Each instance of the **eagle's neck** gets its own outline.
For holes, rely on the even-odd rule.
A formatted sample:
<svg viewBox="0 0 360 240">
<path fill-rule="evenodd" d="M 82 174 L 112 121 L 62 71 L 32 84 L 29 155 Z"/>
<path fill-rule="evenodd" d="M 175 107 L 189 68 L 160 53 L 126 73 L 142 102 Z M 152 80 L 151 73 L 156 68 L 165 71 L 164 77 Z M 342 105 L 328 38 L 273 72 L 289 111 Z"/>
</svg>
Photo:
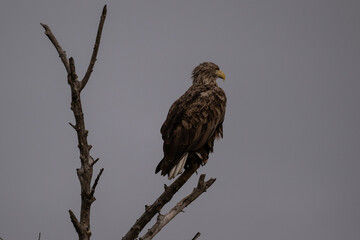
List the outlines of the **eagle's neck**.
<svg viewBox="0 0 360 240">
<path fill-rule="evenodd" d="M 216 76 L 204 75 L 195 75 L 197 76 L 193 76 L 193 85 L 212 85 L 217 86 L 216 78 L 217 78 Z"/>
</svg>

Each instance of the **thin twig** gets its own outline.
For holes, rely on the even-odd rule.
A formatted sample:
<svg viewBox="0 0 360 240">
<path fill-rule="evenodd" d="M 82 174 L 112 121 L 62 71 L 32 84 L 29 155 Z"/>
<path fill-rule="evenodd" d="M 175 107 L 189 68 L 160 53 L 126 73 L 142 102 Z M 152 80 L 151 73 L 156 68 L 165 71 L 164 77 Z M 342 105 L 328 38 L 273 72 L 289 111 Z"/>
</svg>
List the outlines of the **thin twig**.
<svg viewBox="0 0 360 240">
<path fill-rule="evenodd" d="M 76 231 L 79 235 L 80 237 L 81 233 L 81 228 L 80 224 L 75 215 L 72 211 L 73 210 L 69 210 L 69 213 L 71 221 L 72 222 L 74 227 Z"/>
<path fill-rule="evenodd" d="M 59 56 L 64 65 L 67 72 L 68 73 L 70 72 L 69 63 L 67 58 L 66 53 L 61 47 L 51 30 L 46 24 L 40 23 L 41 25 L 45 30 L 45 32 L 44 32 L 46 35 L 50 40 L 53 44 L 59 54 Z"/>
<path fill-rule="evenodd" d="M 99 158 L 98 158 L 94 160 L 91 164 L 92 168 L 99 160 Z"/>
<path fill-rule="evenodd" d="M 73 129 L 77 131 L 77 129 L 75 125 L 70 122 L 69 123 L 69 124 Z"/>
<path fill-rule="evenodd" d="M 199 232 L 191 239 L 194 240 L 195 240 L 200 237 L 201 233 Z"/>
<path fill-rule="evenodd" d="M 93 197 L 95 192 L 96 187 L 100 178 L 100 177 L 102 174 L 104 170 L 104 168 L 101 168 L 100 171 L 97 176 L 91 189 L 90 196 Z"/>
<path fill-rule="evenodd" d="M 192 193 L 187 196 L 177 203 L 167 214 L 163 215 L 159 214 L 157 221 L 147 232 L 141 239 L 144 240 L 151 240 L 157 233 L 161 231 L 161 229 L 173 219 L 178 213 L 183 212 L 184 208 L 185 208 L 190 204 L 209 188 L 209 187 L 217 180 L 212 178 L 205 182 L 204 180 L 205 178 L 205 174 L 202 174 L 199 178 L 198 184 L 196 188 L 193 189 Z"/>
<path fill-rule="evenodd" d="M 88 81 L 93 69 L 96 59 L 100 43 L 103 27 L 106 17 L 107 12 L 107 8 L 106 4 L 103 8 L 103 9 L 100 21 L 98 28 L 97 34 L 94 46 L 93 51 L 89 65 L 85 75 L 81 82 L 80 87 L 80 91 L 84 88 Z"/>
</svg>

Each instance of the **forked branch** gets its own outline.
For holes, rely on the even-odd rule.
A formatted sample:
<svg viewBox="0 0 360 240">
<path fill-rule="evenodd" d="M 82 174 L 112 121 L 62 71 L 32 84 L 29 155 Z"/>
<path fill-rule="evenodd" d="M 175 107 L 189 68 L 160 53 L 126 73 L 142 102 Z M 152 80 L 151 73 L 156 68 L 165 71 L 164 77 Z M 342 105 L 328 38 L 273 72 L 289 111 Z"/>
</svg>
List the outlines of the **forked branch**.
<svg viewBox="0 0 360 240">
<path fill-rule="evenodd" d="M 95 180 L 94 184 L 91 186 L 93 171 L 93 166 L 98 159 L 94 161 L 90 154 L 91 145 L 89 145 L 87 140 L 88 132 L 85 127 L 84 115 L 81 102 L 80 94 L 88 81 L 94 66 L 100 42 L 103 27 L 106 16 L 106 5 L 105 5 L 102 12 L 92 55 L 88 68 L 83 80 L 79 81 L 76 71 L 74 58 L 70 57 L 68 60 L 65 52 L 62 48 L 49 27 L 45 24 L 40 23 L 45 30 L 46 36 L 50 39 L 58 53 L 60 58 L 64 65 L 67 72 L 67 79 L 71 89 L 71 109 L 73 112 L 75 119 L 75 125 L 70 123 L 70 125 L 76 130 L 78 141 L 78 146 L 80 153 L 81 167 L 77 171 L 77 175 L 79 179 L 81 187 L 81 199 L 80 220 L 77 219 L 74 213 L 70 210 L 69 211 L 71 221 L 78 235 L 80 240 L 89 240 L 91 235 L 90 224 L 90 214 L 91 204 L 95 201 L 94 192 L 103 171 L 103 169 L 101 169 Z"/>
<path fill-rule="evenodd" d="M 153 204 L 149 206 L 145 206 L 145 212 L 141 216 L 135 223 L 127 233 L 121 240 L 131 240 L 136 239 L 141 231 L 152 218 L 158 213 L 159 213 L 163 206 L 170 201 L 175 194 L 187 181 L 196 171 L 200 165 L 195 164 L 189 168 L 181 175 L 169 186 L 165 186 L 164 192 L 157 198 Z"/>
<path fill-rule="evenodd" d="M 210 186 L 217 180 L 212 178 L 205 182 L 204 180 L 205 178 L 205 174 L 202 174 L 199 179 L 197 187 L 193 189 L 192 193 L 187 196 L 177 203 L 168 213 L 164 215 L 158 214 L 157 221 L 147 232 L 142 238 L 139 239 L 144 240 L 149 240 L 153 238 L 157 233 L 161 231 L 161 229 L 173 219 L 177 214 L 181 212 L 192 202 L 196 199 L 210 187 Z"/>
</svg>

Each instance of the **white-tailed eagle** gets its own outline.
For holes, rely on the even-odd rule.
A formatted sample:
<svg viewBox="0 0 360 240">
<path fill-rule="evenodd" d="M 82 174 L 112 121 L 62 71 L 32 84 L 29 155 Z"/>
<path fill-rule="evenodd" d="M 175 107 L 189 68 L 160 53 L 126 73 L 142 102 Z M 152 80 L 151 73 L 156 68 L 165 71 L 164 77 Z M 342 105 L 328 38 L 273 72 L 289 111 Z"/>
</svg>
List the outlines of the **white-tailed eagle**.
<svg viewBox="0 0 360 240">
<path fill-rule="evenodd" d="M 226 97 L 225 93 L 217 84 L 216 79 L 219 78 L 225 80 L 225 74 L 221 71 L 217 65 L 211 62 L 204 62 L 199 65 L 193 70 L 192 75 L 193 82 L 191 87 L 177 100 L 171 106 L 166 119 L 161 128 L 162 139 L 164 140 L 163 147 L 164 157 L 157 166 L 155 173 L 158 173 L 161 169 L 161 175 L 168 175 L 169 180 L 182 172 L 183 169 L 188 167 L 192 164 L 191 160 L 203 165 L 207 162 L 209 155 L 213 150 L 214 140 L 223 137 L 223 126 L 226 104 Z"/>
</svg>

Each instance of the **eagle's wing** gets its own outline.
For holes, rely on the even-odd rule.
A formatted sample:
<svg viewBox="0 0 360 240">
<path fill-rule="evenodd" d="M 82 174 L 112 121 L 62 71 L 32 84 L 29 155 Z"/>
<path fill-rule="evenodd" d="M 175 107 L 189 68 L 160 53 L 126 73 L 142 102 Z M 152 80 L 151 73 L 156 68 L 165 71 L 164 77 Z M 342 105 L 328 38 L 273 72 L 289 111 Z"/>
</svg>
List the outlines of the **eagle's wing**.
<svg viewBox="0 0 360 240">
<path fill-rule="evenodd" d="M 212 151 L 213 142 L 216 137 L 222 137 L 222 123 L 224 119 L 226 100 L 225 94 L 221 88 L 212 86 L 191 86 L 187 92 L 176 101 L 172 105 L 165 121 L 161 128 L 161 132 L 164 143 L 163 147 L 164 153 L 164 158 L 157 167 L 156 172 L 162 170 L 162 175 L 167 174 L 179 161 L 184 154 L 193 151 L 199 150 L 199 154 L 204 155 L 202 159 L 207 160 L 208 151 Z M 204 146 L 208 148 L 206 152 L 201 150 Z"/>
</svg>

